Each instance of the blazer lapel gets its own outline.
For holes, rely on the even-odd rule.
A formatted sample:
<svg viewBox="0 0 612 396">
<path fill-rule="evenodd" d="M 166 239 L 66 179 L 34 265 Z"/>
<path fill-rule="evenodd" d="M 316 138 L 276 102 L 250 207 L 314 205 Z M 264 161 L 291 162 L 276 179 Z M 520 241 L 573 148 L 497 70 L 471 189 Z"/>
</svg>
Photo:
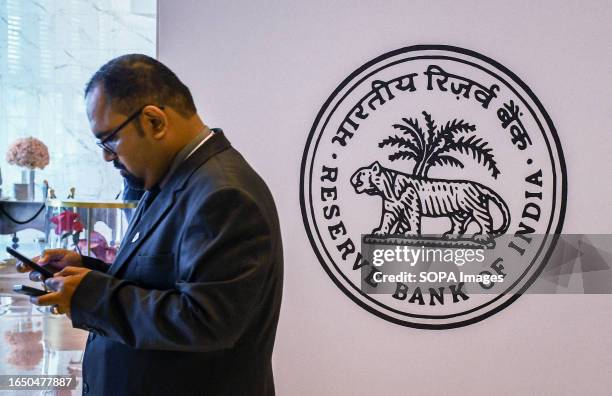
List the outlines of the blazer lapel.
<svg viewBox="0 0 612 396">
<path fill-rule="evenodd" d="M 129 235 L 136 224 L 139 220 L 142 214 L 144 203 L 144 198 L 149 192 L 147 191 L 141 198 L 131 218 L 131 220 L 125 233 L 123 239 L 124 240 L 126 239 L 127 235 Z M 123 246 L 123 243 L 120 245 Z M 120 249 L 121 251 L 121 246 Z"/>
<path fill-rule="evenodd" d="M 190 176 L 211 157 L 231 146 L 220 129 L 214 129 L 215 134 L 185 161 L 181 165 L 144 214 L 143 209 L 144 196 L 143 197 L 133 218 L 138 221 L 130 224 L 124 237 L 116 258 L 107 272 L 111 275 L 116 275 L 123 266 L 128 262 L 142 244 L 164 218 L 176 201 L 177 195 L 184 187 Z"/>
<path fill-rule="evenodd" d="M 131 257 L 136 251 L 142 243 L 155 229 L 158 223 L 163 219 L 174 203 L 174 195 L 172 191 L 165 190 L 159 194 L 148 209 L 141 216 L 138 222 L 124 237 L 122 244 L 115 260 L 108 272 L 111 275 L 115 275 L 121 268 Z"/>
</svg>

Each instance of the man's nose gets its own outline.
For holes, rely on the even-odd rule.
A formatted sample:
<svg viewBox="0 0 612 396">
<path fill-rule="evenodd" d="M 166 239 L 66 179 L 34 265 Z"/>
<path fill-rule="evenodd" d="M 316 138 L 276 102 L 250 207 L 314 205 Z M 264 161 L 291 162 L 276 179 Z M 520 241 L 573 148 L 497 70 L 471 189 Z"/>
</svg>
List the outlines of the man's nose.
<svg viewBox="0 0 612 396">
<path fill-rule="evenodd" d="M 113 153 L 107 150 L 103 150 L 103 159 L 107 162 L 113 161 L 116 157 L 116 154 Z"/>
</svg>

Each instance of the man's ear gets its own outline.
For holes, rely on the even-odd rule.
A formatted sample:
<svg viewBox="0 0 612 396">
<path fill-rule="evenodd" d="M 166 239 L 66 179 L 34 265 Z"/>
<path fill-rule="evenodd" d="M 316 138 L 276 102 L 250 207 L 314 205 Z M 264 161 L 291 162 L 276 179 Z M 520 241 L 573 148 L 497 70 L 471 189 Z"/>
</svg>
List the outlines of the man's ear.
<svg viewBox="0 0 612 396">
<path fill-rule="evenodd" d="M 165 135 L 168 123 L 168 120 L 166 115 L 162 110 L 155 106 L 146 106 L 143 110 L 143 119 L 144 127 L 152 131 L 153 137 L 158 139 L 163 137 Z"/>
</svg>

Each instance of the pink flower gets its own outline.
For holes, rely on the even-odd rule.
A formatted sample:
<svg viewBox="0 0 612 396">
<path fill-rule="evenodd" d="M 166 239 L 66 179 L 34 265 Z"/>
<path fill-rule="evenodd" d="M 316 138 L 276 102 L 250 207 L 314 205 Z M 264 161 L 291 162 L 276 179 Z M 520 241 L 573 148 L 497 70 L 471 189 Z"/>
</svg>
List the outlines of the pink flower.
<svg viewBox="0 0 612 396">
<path fill-rule="evenodd" d="M 83 231 L 84 227 L 84 225 L 80 222 L 81 221 L 75 220 L 73 224 L 73 231 L 78 233 Z"/>
<path fill-rule="evenodd" d="M 36 168 L 43 169 L 49 164 L 49 154 L 47 146 L 41 141 L 33 137 L 19 138 L 10 146 L 6 154 L 6 161 L 10 164 L 32 169 Z"/>
<path fill-rule="evenodd" d="M 113 263 L 115 260 L 117 253 L 117 248 L 115 247 L 109 247 L 106 249 L 105 256 L 102 260 L 107 263 Z"/>
<path fill-rule="evenodd" d="M 66 210 L 58 215 L 54 216 L 49 220 L 56 225 L 55 230 L 56 235 L 62 234 L 65 232 L 71 233 L 74 231 L 79 232 L 83 230 L 83 224 L 78 221 L 79 217 L 78 213 Z"/>
<path fill-rule="evenodd" d="M 91 253 L 97 258 L 102 260 L 107 263 L 112 263 L 115 259 L 117 251 L 116 247 L 110 247 L 107 242 L 103 235 L 95 231 L 90 233 L 90 245 Z M 87 247 L 87 243 L 86 239 L 81 239 L 79 242 L 79 247 L 81 251 L 86 252 Z"/>
</svg>

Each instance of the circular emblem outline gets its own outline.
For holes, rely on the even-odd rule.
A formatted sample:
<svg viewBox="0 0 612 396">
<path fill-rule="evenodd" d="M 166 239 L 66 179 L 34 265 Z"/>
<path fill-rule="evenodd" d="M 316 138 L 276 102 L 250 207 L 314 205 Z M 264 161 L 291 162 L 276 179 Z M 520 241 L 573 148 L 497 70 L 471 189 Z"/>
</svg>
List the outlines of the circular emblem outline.
<svg viewBox="0 0 612 396">
<path fill-rule="evenodd" d="M 559 137 L 552 120 L 539 100 L 531 90 L 520 78 L 507 68 L 496 61 L 475 51 L 448 45 L 415 45 L 397 49 L 383 54 L 365 63 L 345 78 L 326 100 L 317 114 L 309 133 L 304 150 L 300 170 L 300 204 L 303 222 L 311 245 L 322 267 L 339 289 L 352 300 L 367 311 L 390 322 L 404 326 L 423 329 L 446 329 L 462 327 L 479 322 L 501 311 L 517 300 L 519 296 L 529 288 L 541 273 L 549 259 L 557 242 L 558 237 L 562 230 L 566 211 L 567 189 L 567 176 L 566 165 Z M 369 68 L 391 57 L 426 50 L 448 51 L 473 57 L 490 65 L 507 76 L 526 93 L 543 117 L 551 135 L 543 138 L 552 138 L 560 172 L 560 187 L 558 221 L 555 228 L 549 235 L 551 239 L 540 263 L 531 276 L 518 291 L 500 304 L 476 316 L 461 321 L 449 323 L 420 323 L 396 318 L 378 310 L 355 296 L 335 275 L 329 267 L 318 247 L 310 227 L 307 205 L 305 195 L 311 189 L 305 190 L 305 175 L 307 170 L 309 153 L 322 118 L 333 101 L 354 79 Z M 533 264 L 532 262 L 521 276 L 523 278 Z M 451 317 L 458 316 L 464 313 L 448 315 Z M 559 193 L 554 186 L 553 193 Z M 539 249 L 546 247 L 544 242 Z M 550 218 L 555 216 L 554 210 Z M 551 149 L 550 144 L 548 149 L 550 154 Z M 481 307 L 466 311 L 473 311 Z"/>
</svg>

